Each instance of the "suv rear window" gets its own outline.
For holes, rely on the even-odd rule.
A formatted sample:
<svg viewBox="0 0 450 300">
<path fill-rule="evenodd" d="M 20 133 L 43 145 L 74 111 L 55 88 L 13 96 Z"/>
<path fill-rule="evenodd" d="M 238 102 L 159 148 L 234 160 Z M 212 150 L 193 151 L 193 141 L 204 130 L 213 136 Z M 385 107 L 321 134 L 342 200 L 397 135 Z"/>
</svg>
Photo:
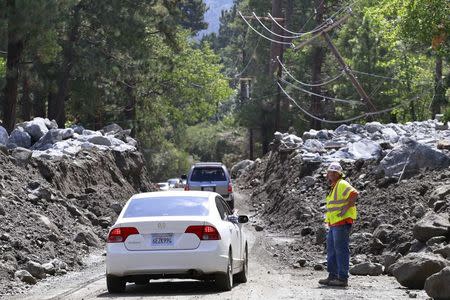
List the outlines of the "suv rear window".
<svg viewBox="0 0 450 300">
<path fill-rule="evenodd" d="M 216 181 L 227 181 L 226 176 L 224 170 L 220 167 L 197 167 L 193 169 L 193 171 L 190 180 L 195 182 Z"/>
<path fill-rule="evenodd" d="M 125 218 L 145 217 L 164 216 L 205 216 L 209 214 L 208 203 L 208 198 L 204 197 L 153 197 L 149 198 L 133 199 L 129 204 L 123 216 Z"/>
</svg>

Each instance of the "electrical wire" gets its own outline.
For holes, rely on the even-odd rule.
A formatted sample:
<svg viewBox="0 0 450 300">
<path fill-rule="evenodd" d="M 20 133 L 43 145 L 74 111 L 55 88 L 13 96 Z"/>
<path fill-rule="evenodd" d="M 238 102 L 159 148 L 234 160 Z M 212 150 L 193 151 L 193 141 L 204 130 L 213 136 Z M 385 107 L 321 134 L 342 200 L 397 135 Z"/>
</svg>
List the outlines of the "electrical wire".
<svg viewBox="0 0 450 300">
<path fill-rule="evenodd" d="M 344 76 L 345 73 L 342 71 L 339 75 L 324 82 L 315 84 L 310 84 L 302 82 L 295 78 L 289 71 L 279 58 L 278 56 L 277 58 L 278 62 L 285 72 L 290 77 L 296 82 L 304 86 L 311 87 L 317 87 L 325 85 L 331 83 L 335 81 L 341 77 Z"/>
<path fill-rule="evenodd" d="M 360 101 L 356 100 L 343 99 L 335 98 L 319 94 L 312 92 L 297 86 L 282 78 L 280 78 L 280 81 L 291 86 L 293 88 L 308 94 L 318 96 L 318 97 L 326 99 L 337 102 L 346 103 L 354 105 L 364 105 L 364 103 Z"/>
<path fill-rule="evenodd" d="M 286 36 L 282 35 L 279 34 L 273 31 L 266 26 L 255 13 L 256 12 L 252 12 L 253 16 L 257 19 L 261 26 L 273 35 L 286 39 L 294 39 L 300 37 L 301 35 Z"/>
<path fill-rule="evenodd" d="M 268 40 L 275 43 L 281 44 L 288 45 L 292 47 L 293 45 L 292 43 L 288 42 L 278 41 L 270 38 L 262 34 L 251 25 L 245 18 L 241 13 L 240 11 L 238 12 L 241 17 L 248 26 L 256 33 L 267 40 Z"/>
<path fill-rule="evenodd" d="M 387 109 L 374 112 L 365 113 L 354 117 L 342 120 L 328 120 L 321 118 L 318 117 L 312 114 L 308 111 L 302 107 L 285 91 L 278 81 L 277 83 L 281 90 L 288 98 L 290 100 L 305 114 L 312 118 L 313 119 L 320 121 L 324 123 L 337 124 L 347 123 L 353 121 L 366 117 L 377 115 L 389 112 L 399 107 L 407 103 L 403 103 L 393 107 Z M 408 103 L 414 101 L 415 101 L 421 97 L 417 96 L 413 98 L 406 101 Z"/>
<path fill-rule="evenodd" d="M 240 77 L 246 70 L 249 66 L 250 64 L 253 60 L 256 53 L 256 51 L 259 45 L 261 38 L 262 37 L 259 37 L 255 46 L 252 52 L 252 54 L 248 62 L 242 70 L 242 71 L 235 75 L 234 78 Z"/>
</svg>

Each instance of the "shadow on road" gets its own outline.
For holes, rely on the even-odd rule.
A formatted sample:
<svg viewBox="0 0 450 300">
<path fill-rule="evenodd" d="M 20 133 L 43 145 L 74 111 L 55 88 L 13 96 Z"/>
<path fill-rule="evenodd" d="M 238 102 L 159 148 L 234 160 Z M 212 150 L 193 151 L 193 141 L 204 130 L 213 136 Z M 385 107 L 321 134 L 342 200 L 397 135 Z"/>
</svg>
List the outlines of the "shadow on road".
<svg viewBox="0 0 450 300">
<path fill-rule="evenodd" d="M 116 294 L 103 293 L 96 296 L 99 298 L 121 298 L 141 296 L 151 297 L 172 296 L 179 296 L 202 295 L 218 294 L 217 287 L 213 281 L 163 281 L 161 282 L 150 282 L 149 284 L 145 285 L 128 284 L 124 293 Z M 234 288 L 239 285 L 237 283 Z"/>
</svg>

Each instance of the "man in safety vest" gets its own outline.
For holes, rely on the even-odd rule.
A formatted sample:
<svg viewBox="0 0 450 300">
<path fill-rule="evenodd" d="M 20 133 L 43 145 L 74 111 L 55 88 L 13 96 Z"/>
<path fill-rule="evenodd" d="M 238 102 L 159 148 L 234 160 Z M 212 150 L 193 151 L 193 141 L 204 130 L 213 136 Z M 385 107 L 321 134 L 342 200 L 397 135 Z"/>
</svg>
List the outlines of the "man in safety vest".
<svg viewBox="0 0 450 300">
<path fill-rule="evenodd" d="M 340 163 L 334 162 L 329 165 L 327 172 L 327 180 L 330 185 L 330 190 L 326 198 L 326 212 L 325 221 L 329 227 L 327 238 L 327 270 L 329 274 L 328 278 L 320 280 L 319 283 L 324 285 L 344 287 L 348 285 L 349 260 L 350 258 L 349 239 L 351 228 L 354 221 L 357 217 L 357 212 L 355 203 L 358 196 L 358 192 L 348 182 L 343 179 L 343 170 Z"/>
</svg>

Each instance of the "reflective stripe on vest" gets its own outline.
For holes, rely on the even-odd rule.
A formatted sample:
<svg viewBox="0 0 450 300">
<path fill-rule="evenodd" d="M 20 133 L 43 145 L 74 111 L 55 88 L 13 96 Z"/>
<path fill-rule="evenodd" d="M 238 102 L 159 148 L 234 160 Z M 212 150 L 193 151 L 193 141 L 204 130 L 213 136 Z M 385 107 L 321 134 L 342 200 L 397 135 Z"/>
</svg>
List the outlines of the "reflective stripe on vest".
<svg viewBox="0 0 450 300">
<path fill-rule="evenodd" d="M 357 211 L 355 206 L 350 207 L 347 211 L 343 216 L 338 216 L 341 212 L 343 207 L 348 204 L 348 199 L 352 191 L 356 191 L 346 180 L 340 179 L 334 186 L 332 191 L 327 195 L 326 200 L 326 212 L 325 221 L 331 225 L 351 217 L 354 221 L 357 217 Z"/>
</svg>

